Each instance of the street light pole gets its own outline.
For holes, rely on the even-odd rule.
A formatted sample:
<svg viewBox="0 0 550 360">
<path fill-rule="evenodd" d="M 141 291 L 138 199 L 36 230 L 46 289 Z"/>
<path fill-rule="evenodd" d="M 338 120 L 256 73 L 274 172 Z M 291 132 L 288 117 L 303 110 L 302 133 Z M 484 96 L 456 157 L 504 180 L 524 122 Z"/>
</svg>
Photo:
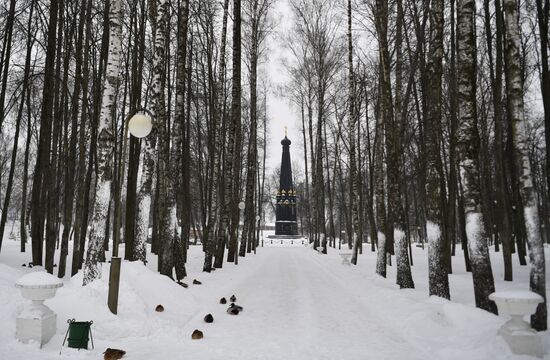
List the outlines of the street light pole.
<svg viewBox="0 0 550 360">
<path fill-rule="evenodd" d="M 114 220 L 115 234 L 113 241 L 113 248 L 112 257 L 118 257 L 118 246 L 120 242 L 121 206 L 121 198 L 122 188 L 124 181 L 128 139 L 128 131 L 135 137 L 140 138 L 146 137 L 150 132 L 152 128 L 152 115 L 150 111 L 146 109 L 138 109 L 128 115 L 125 120 L 124 127 L 123 148 L 121 165 L 120 178 L 117 187 L 116 201 L 118 205 Z M 130 121 L 132 121 L 132 125 L 130 125 Z"/>
<path fill-rule="evenodd" d="M 124 123 L 124 135 L 120 177 L 116 191 L 116 209 L 114 218 L 115 234 L 113 241 L 113 248 L 110 269 L 108 299 L 108 307 L 113 314 L 117 314 L 119 289 L 120 277 L 121 259 L 118 255 L 118 248 L 120 237 L 121 193 L 121 189 L 124 182 L 126 153 L 127 153 L 128 131 L 132 135 L 138 138 L 142 138 L 147 136 L 151 132 L 153 124 L 151 112 L 145 109 L 138 109 L 127 116 Z"/>
</svg>

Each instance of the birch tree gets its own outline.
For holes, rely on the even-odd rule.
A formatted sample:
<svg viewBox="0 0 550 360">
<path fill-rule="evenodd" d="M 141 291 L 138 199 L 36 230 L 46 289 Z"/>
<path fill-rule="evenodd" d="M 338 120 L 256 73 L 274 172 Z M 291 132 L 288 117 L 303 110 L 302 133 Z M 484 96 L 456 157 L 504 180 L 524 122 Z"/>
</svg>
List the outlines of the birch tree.
<svg viewBox="0 0 550 360">
<path fill-rule="evenodd" d="M 505 53 L 505 73 L 507 96 L 507 111 L 513 127 L 512 138 L 514 144 L 516 169 L 518 172 L 519 186 L 523 203 L 523 215 L 526 227 L 529 252 L 529 259 L 531 264 L 530 277 L 530 290 L 544 297 L 545 301 L 537 306 L 537 310 L 531 318 L 531 324 L 537 331 L 543 331 L 547 329 L 547 319 L 545 265 L 545 255 L 540 230 L 540 223 L 537 192 L 534 185 L 529 156 L 529 150 L 530 146 L 527 131 L 527 123 L 525 117 L 523 97 L 523 86 L 521 70 L 520 45 L 520 32 L 517 13 L 517 5 L 515 0 L 504 0 L 503 4 L 505 17 L 506 40 Z"/>
<path fill-rule="evenodd" d="M 95 200 L 91 222 L 91 228 L 84 270 L 83 285 L 87 285 L 101 275 L 100 257 L 103 249 L 107 216 L 107 210 L 109 206 L 112 177 L 112 168 L 111 159 L 114 143 L 114 136 L 112 132 L 113 111 L 115 106 L 116 90 L 119 79 L 119 67 L 121 55 L 121 0 L 111 0 L 109 10 L 109 48 L 101 106 L 101 111 L 98 126 L 97 166 L 97 176 Z"/>
<path fill-rule="evenodd" d="M 391 223 L 391 215 L 387 212 L 385 203 L 384 148 L 385 140 L 383 135 L 393 130 L 390 127 L 393 120 L 393 112 L 391 95 L 390 64 L 390 57 L 388 43 L 388 0 L 376 0 L 375 9 L 375 25 L 378 38 L 378 47 L 379 53 L 378 57 L 379 79 L 379 107 L 377 117 L 377 124 L 375 145 L 376 157 L 376 204 L 378 221 L 377 222 L 378 232 L 378 250 L 376 270 L 377 274 L 386 277 L 387 254 L 389 253 L 389 247 L 393 240 L 393 223 Z M 387 144 L 386 149 L 391 148 Z"/>
<path fill-rule="evenodd" d="M 444 9 L 442 0 L 432 0 L 430 7 L 430 24 L 428 66 L 428 97 L 430 101 L 428 105 L 428 111 L 424 130 L 426 138 L 425 152 L 426 160 L 425 174 L 426 184 L 426 225 L 429 247 L 429 294 L 449 299 L 450 295 L 446 261 L 446 238 L 444 230 L 444 204 L 446 200 L 443 167 L 440 154 L 440 141 L 442 110 L 442 76 Z"/>
<path fill-rule="evenodd" d="M 464 207 L 466 218 L 466 230 L 473 278 L 476 306 L 491 312 L 497 313 L 496 305 L 487 297 L 494 291 L 494 282 L 486 238 L 484 232 L 484 221 L 481 209 L 479 147 L 479 136 L 477 124 L 476 95 L 476 75 L 475 20 L 475 0 L 458 0 L 457 4 L 458 80 L 459 112 L 459 125 L 457 137 L 457 142 L 459 167 L 463 189 Z"/>
<path fill-rule="evenodd" d="M 348 48 L 348 128 L 349 140 L 350 192 L 350 198 L 349 205 L 352 215 L 352 228 L 351 241 L 353 241 L 353 248 L 351 261 L 355 266 L 357 263 L 358 254 L 362 239 L 359 238 L 359 207 L 358 180 L 356 156 L 355 135 L 356 130 L 355 93 L 354 75 L 353 68 L 353 50 L 352 27 L 352 2 L 349 0 L 347 2 L 347 26 Z"/>
</svg>

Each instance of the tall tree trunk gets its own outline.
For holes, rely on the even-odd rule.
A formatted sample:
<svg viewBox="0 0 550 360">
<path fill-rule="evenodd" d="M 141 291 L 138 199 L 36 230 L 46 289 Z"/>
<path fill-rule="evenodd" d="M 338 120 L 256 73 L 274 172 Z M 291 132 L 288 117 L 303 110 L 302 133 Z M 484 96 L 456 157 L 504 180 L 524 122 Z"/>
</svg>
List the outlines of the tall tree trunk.
<svg viewBox="0 0 550 360">
<path fill-rule="evenodd" d="M 230 179 L 227 183 L 225 192 L 226 210 L 230 215 L 230 220 L 228 236 L 228 251 L 227 262 L 238 262 L 236 255 L 238 238 L 237 237 L 239 217 L 240 211 L 238 207 L 240 191 L 239 192 L 240 182 L 241 158 L 241 0 L 234 0 L 233 5 L 233 62 L 231 120 L 231 128 L 229 134 L 229 138 L 227 158 L 231 164 L 229 168 Z"/>
<path fill-rule="evenodd" d="M 31 213 L 32 259 L 34 265 L 42 265 L 43 243 L 45 212 L 45 194 L 48 189 L 45 180 L 45 175 L 50 159 L 51 139 L 53 108 L 55 76 L 56 40 L 56 32 L 59 8 L 59 4 L 57 0 L 51 0 L 50 7 L 46 54 L 46 59 L 44 71 L 43 99 L 41 109 L 41 122 L 38 149 L 37 154 L 38 154 L 33 177 L 33 184 L 31 198 Z"/>
<path fill-rule="evenodd" d="M 1 252 L 2 241 L 7 220 L 15 170 L 19 137 L 25 102 L 27 95 L 30 73 L 31 52 L 34 41 L 32 32 L 29 31 L 29 35 L 27 37 L 25 63 L 22 87 L 20 98 L 20 103 L 17 111 L 14 138 L 14 144 L 12 150 L 8 180 L 6 188 L 4 202 L 1 214 L 0 223 L 0 250 Z M 26 173 L 25 171 L 24 180 L 23 196 L 21 205 L 22 209 L 20 218 L 21 224 L 21 251 L 24 251 L 24 246 L 26 239 L 25 221 L 26 201 Z M 30 31 L 33 18 L 34 8 L 35 3 L 33 0 L 30 5 L 28 28 Z M 3 107 L 4 101 L 0 98 L 0 110 L 2 114 L 0 114 L 0 129 L 3 118 Z M 9 34 L 7 47 L 11 49 L 11 35 L 12 29 L 6 27 Z M 10 2 L 10 12 L 9 17 L 12 16 L 11 12 L 16 10 L 13 9 L 15 1 Z M 9 65 L 9 56 L 4 64 L 6 70 Z M 28 125 L 27 130 L 27 138 L 30 139 L 30 128 Z M 28 153 L 25 153 L 26 165 L 28 162 Z M 8 78 L 5 70 L 4 79 Z M 2 91 L 5 91 L 3 83 Z M 14 26 L 8 24 L 7 26 Z"/>
<path fill-rule="evenodd" d="M 355 90 L 353 64 L 353 50 L 352 27 L 352 2 L 349 0 L 347 2 L 347 26 L 348 48 L 348 123 L 349 145 L 349 160 L 350 172 L 349 177 L 350 197 L 349 206 L 351 210 L 352 218 L 352 227 L 351 240 L 353 244 L 351 263 L 356 266 L 361 239 L 359 237 L 359 212 L 358 210 L 360 206 L 358 192 L 358 175 L 356 157 L 356 146 L 355 133 L 356 129 L 355 100 Z"/>
<path fill-rule="evenodd" d="M 531 324 L 537 331 L 543 331 L 547 329 L 547 318 L 545 268 L 545 255 L 540 230 L 540 224 L 538 204 L 538 195 L 534 186 L 533 178 L 529 156 L 529 143 L 527 131 L 527 122 L 525 118 L 523 98 L 523 83 L 521 75 L 520 42 L 520 33 L 516 3 L 516 0 L 504 0 L 503 4 L 505 17 L 506 41 L 506 69 L 507 109 L 513 128 L 512 134 L 515 151 L 515 162 L 518 173 L 520 191 L 523 202 L 523 214 L 527 232 L 527 240 L 529 247 L 529 259 L 531 263 L 530 278 L 530 290 L 544 297 L 545 301 L 538 305 L 536 312 L 531 318 Z"/>
<path fill-rule="evenodd" d="M 491 312 L 497 313 L 496 305 L 487 297 L 494 291 L 494 283 L 487 243 L 484 232 L 484 222 L 481 208 L 479 146 L 480 141 L 477 125 L 476 96 L 476 59 L 475 36 L 475 0 L 458 0 L 457 10 L 458 48 L 458 74 L 459 116 L 460 120 L 457 143 L 459 151 L 459 166 L 463 188 L 464 205 L 466 216 L 466 228 L 474 286 L 476 306 Z"/>
<path fill-rule="evenodd" d="M 22 187 L 21 213 L 20 220 L 20 230 L 21 252 L 26 252 L 26 244 L 28 236 L 28 221 L 27 212 L 28 206 L 27 202 L 28 180 L 29 153 L 32 135 L 31 120 L 31 105 L 30 107 L 31 92 L 27 90 L 26 99 L 21 98 L 21 102 L 26 101 L 27 113 L 27 130 L 25 147 L 23 176 Z M 34 38 L 36 33 L 29 32 L 27 39 L 27 44 L 25 64 L 25 72 L 30 72 L 30 66 L 32 47 L 34 43 Z M 34 0 L 31 3 L 29 13 L 28 27 L 30 30 L 33 19 L 34 8 L 36 3 Z"/>
<path fill-rule="evenodd" d="M 215 250 L 215 268 L 221 268 L 223 265 L 224 254 L 229 230 L 229 213 L 226 208 L 227 201 L 226 200 L 226 189 L 231 185 L 227 183 L 231 177 L 231 160 L 227 158 L 232 139 L 225 134 L 226 130 L 225 102 L 224 93 L 226 70 L 226 49 L 227 27 L 228 12 L 229 0 L 224 0 L 223 13 L 219 71 L 216 89 L 216 95 L 218 96 L 216 113 L 221 119 L 220 133 L 218 139 L 218 153 L 216 168 L 216 172 L 218 180 L 218 193 L 219 213 L 220 219 L 217 231 L 217 242 L 212 241 L 207 245 L 207 249 L 205 257 L 205 270 L 210 271 L 212 259 Z M 224 174 L 222 177 L 222 170 Z"/>
<path fill-rule="evenodd" d="M 87 285 L 101 275 L 101 269 L 99 263 L 103 248 L 107 218 L 106 217 L 110 199 L 112 175 L 112 168 L 111 159 L 114 143 L 114 135 L 112 131 L 113 112 L 115 107 L 116 90 L 119 79 L 119 71 L 121 52 L 121 21 L 120 0 L 111 0 L 109 10 L 109 45 L 107 65 L 102 97 L 100 117 L 98 125 L 97 168 L 96 190 L 87 255 L 84 270 L 83 285 Z"/>
<path fill-rule="evenodd" d="M 500 0 L 494 0 L 496 29 L 495 35 L 496 41 L 496 63 L 493 59 L 493 44 L 490 17 L 489 0 L 484 0 L 485 16 L 485 21 L 488 51 L 490 76 L 491 80 L 495 129 L 495 169 L 497 206 L 495 207 L 497 224 L 499 233 L 499 237 L 503 248 L 504 270 L 504 280 L 508 281 L 512 281 L 513 277 L 511 251 L 512 241 L 511 227 L 508 209 L 510 208 L 510 202 L 507 179 L 505 171 L 504 158 L 504 147 L 503 140 L 504 136 L 503 127 L 505 123 L 504 115 L 502 109 L 502 85 L 503 63 L 503 43 L 502 45 L 503 33 L 502 12 Z"/>
<path fill-rule="evenodd" d="M 447 258 L 450 254 L 445 231 L 444 205 L 446 201 L 444 182 L 443 166 L 440 153 L 440 143 L 442 108 L 442 70 L 444 13 L 443 0 L 432 0 L 430 10 L 430 36 L 428 64 L 428 95 L 429 101 L 424 131 L 426 138 L 425 154 L 427 159 L 425 171 L 426 187 L 426 226 L 428 238 L 429 266 L 429 294 L 449 299 L 450 295 L 448 277 Z"/>
<path fill-rule="evenodd" d="M 66 261 L 68 254 L 68 245 L 70 233 L 72 226 L 73 210 L 75 187 L 75 170 L 76 166 L 78 122 L 80 95 L 82 83 L 82 70 L 83 48 L 84 26 L 86 22 L 86 12 L 87 4 L 83 2 L 80 6 L 80 10 L 79 21 L 75 51 L 76 62 L 75 67 L 75 83 L 72 98 L 71 131 L 67 158 L 64 175 L 65 188 L 64 191 L 64 205 L 63 228 L 60 256 L 58 271 L 58 277 L 64 278 L 66 269 Z"/>
<path fill-rule="evenodd" d="M 155 52 L 153 70 L 153 75 L 151 107 L 153 115 L 154 126 L 151 132 L 145 139 L 145 145 L 143 151 L 143 162 L 140 182 L 137 200 L 137 208 L 135 238 L 133 245 L 133 258 L 146 264 L 146 255 L 147 243 L 149 232 L 149 222 L 151 215 L 151 206 L 153 194 L 153 184 L 156 183 L 154 174 L 157 167 L 156 160 L 156 147 L 158 128 L 164 125 L 158 121 L 156 112 L 157 108 L 156 104 L 161 86 L 161 69 L 158 64 L 158 46 L 156 45 L 158 29 L 157 20 L 158 19 L 157 0 L 149 1 L 150 17 L 152 33 L 155 40 Z M 152 244 L 151 252 L 158 251 L 155 247 L 156 244 Z M 163 45 L 162 51 L 165 50 Z"/>
<path fill-rule="evenodd" d="M 397 272 L 396 283 L 402 288 L 414 288 L 414 283 L 411 272 L 406 235 L 408 228 L 406 224 L 405 211 L 403 207 L 403 197 L 408 196 L 402 190 L 403 186 L 402 159 L 403 148 L 402 141 L 403 128 L 402 117 L 404 105 L 402 97 L 403 93 L 403 53 L 402 49 L 404 17 L 403 12 L 402 0 L 397 0 L 397 30 L 395 46 L 396 47 L 395 84 L 395 116 L 392 117 L 392 121 L 388 145 L 388 151 L 390 158 L 388 169 L 389 199 L 392 214 L 395 249 Z"/>
<path fill-rule="evenodd" d="M 0 57 L 0 72 L 2 72 L 0 91 L 0 129 L 2 129 L 3 122 L 5 118 L 5 111 L 4 107 L 6 94 L 8 86 L 8 79 L 10 66 L 12 42 L 12 38 L 14 25 L 16 0 L 10 0 L 10 4 L 6 21 L 5 26 L 4 42 L 3 46 L 2 57 Z M 0 234 L 0 246 L 1 244 L 1 236 L 4 234 Z M 32 9 L 31 14 L 32 16 Z"/>
<path fill-rule="evenodd" d="M 155 118 L 159 133 L 158 172 L 157 187 L 158 214 L 158 234 L 159 246 L 158 267 L 161 274 L 173 278 L 174 256 L 174 249 L 177 227 L 177 219 L 174 187 L 173 183 L 178 177 L 171 178 L 170 171 L 170 146 L 169 115 L 166 108 L 165 90 L 166 78 L 166 41 L 168 32 L 169 4 L 168 0 L 157 0 L 156 26 L 153 67 L 155 81 L 152 90 L 152 104 Z"/>
<path fill-rule="evenodd" d="M 258 0 L 252 0 L 251 19 L 251 46 L 250 55 L 250 84 L 249 88 L 250 94 L 250 123 L 247 162 L 247 170 L 244 217 L 243 222 L 243 228 L 239 253 L 240 256 L 245 256 L 247 244 L 250 250 L 250 243 L 254 235 L 255 213 L 254 195 L 256 187 L 257 157 L 257 73 L 259 37 L 259 21 L 262 21 L 258 16 Z"/>
<path fill-rule="evenodd" d="M 541 90 L 543 101 L 544 112 L 546 155 L 546 165 L 547 187 L 550 190 L 550 78 L 549 57 L 548 50 L 550 45 L 549 40 L 550 1 L 550 0 L 536 0 L 538 20 L 541 54 L 540 58 L 541 74 Z"/>
<path fill-rule="evenodd" d="M 183 4 L 179 4 L 178 13 L 178 30 L 177 34 L 178 42 L 178 54 L 176 68 L 176 109 L 172 132 L 173 142 L 173 148 L 170 155 L 170 169 L 169 178 L 172 188 L 175 193 L 173 197 L 173 202 L 169 202 L 168 215 L 177 210 L 178 205 L 176 197 L 180 189 L 182 194 L 180 214 L 177 218 L 181 218 L 181 232 L 180 236 L 174 239 L 174 262 L 176 273 L 176 278 L 181 281 L 186 275 L 185 260 L 185 256 L 189 235 L 191 202 L 189 184 L 189 163 L 188 159 L 190 151 L 188 141 L 183 137 L 187 135 L 188 131 L 184 131 L 186 123 L 185 112 L 185 93 L 187 50 L 188 19 L 189 11 L 189 0 L 184 0 Z M 171 224 L 176 226 L 176 229 L 169 229 L 169 235 L 175 232 L 178 226 L 177 222 Z"/>
<path fill-rule="evenodd" d="M 376 0 L 376 19 L 375 24 L 378 37 L 379 55 L 379 62 L 378 66 L 379 70 L 379 98 L 377 120 L 377 126 L 375 143 L 376 161 L 376 196 L 378 224 L 379 233 L 378 240 L 378 251 L 376 271 L 379 275 L 386 277 L 387 256 L 393 243 L 393 216 L 390 209 L 386 212 L 384 184 L 385 183 L 384 170 L 384 159 L 383 148 L 385 134 L 392 130 L 390 127 L 392 122 L 393 112 L 391 96 L 390 67 L 390 58 L 388 44 L 388 0 Z M 388 204 L 389 209 L 396 202 L 392 200 L 392 205 Z M 390 149 L 391 145 L 386 144 L 386 149 Z M 388 158 L 392 155 L 388 153 Z"/>
</svg>

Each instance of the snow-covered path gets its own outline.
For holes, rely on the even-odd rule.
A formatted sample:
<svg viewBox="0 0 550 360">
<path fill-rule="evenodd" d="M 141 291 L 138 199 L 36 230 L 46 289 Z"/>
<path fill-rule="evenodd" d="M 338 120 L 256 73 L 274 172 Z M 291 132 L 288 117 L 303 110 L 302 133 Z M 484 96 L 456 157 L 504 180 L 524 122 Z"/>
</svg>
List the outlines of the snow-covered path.
<svg viewBox="0 0 550 360">
<path fill-rule="evenodd" d="M 211 326 L 201 326 L 206 332 L 206 341 L 223 353 L 236 358 L 242 358 L 242 355 L 262 354 L 262 359 L 349 359 L 360 358 L 385 359 L 398 358 L 404 354 L 411 354 L 410 359 L 425 359 L 413 346 L 386 326 L 383 321 L 368 304 L 347 288 L 339 278 L 324 269 L 311 250 L 296 248 L 271 248 L 267 250 L 261 266 L 233 289 L 245 310 L 241 315 Z M 191 321 L 189 331 L 195 325 Z"/>
<path fill-rule="evenodd" d="M 293 359 L 391 360 L 395 359 L 488 360 L 527 359 L 513 355 L 496 333 L 506 319 L 474 308 L 470 274 L 463 271 L 460 256 L 454 258 L 454 274 L 450 276 L 452 301 L 427 296 L 427 264 L 424 250 L 416 248 L 413 274 L 417 289 L 401 290 L 394 284 L 395 267 L 389 267 L 387 280 L 375 275 L 375 254 L 367 252 L 360 256 L 358 266 L 343 266 L 337 250 L 331 248 L 328 255 L 321 255 L 306 246 L 258 248 L 258 254 L 240 258 L 238 266 L 225 263 L 224 268 L 208 274 L 202 272 L 203 253 L 200 246 L 192 246 L 189 253 L 187 289 L 156 273 L 156 257 L 151 254 L 148 269 L 137 263 L 122 263 L 119 315 L 110 314 L 106 306 L 108 267 L 103 268 L 104 278 L 82 288 L 80 275 L 64 280 L 65 285 L 47 305 L 59 314 L 57 334 L 40 350 L 36 344 L 22 344 L 15 340 L 15 317 L 23 302 L 21 296 L 13 287 L 15 280 L 25 273 L 37 270 L 20 267 L 26 255 L 18 252 L 17 243 L 10 243 L 0 259 L 0 321 L 4 325 L 0 330 L 0 359 L 98 359 L 107 347 L 125 349 L 127 360 L 178 359 L 214 360 Z M 94 321 L 93 329 L 96 348 L 88 352 L 66 348 L 58 355 L 69 318 Z M 512 283 L 497 281 L 497 290 L 526 287 L 528 268 L 515 267 L 514 271 L 519 281 Z M 219 305 L 219 298 L 234 295 L 245 310 L 236 317 L 226 313 L 227 305 Z M 205 337 L 201 340 L 191 340 L 191 333 L 196 329 L 203 330 Z M 205 323 L 202 318 L 210 312 L 215 317 L 212 324 Z M 157 304 L 163 304 L 165 311 L 160 314 L 154 311 Z M 550 349 L 547 333 L 542 334 L 546 348 Z M 200 280 L 203 285 L 192 285 L 193 278 Z M 499 269 L 499 257 L 495 256 L 494 266 Z"/>
</svg>

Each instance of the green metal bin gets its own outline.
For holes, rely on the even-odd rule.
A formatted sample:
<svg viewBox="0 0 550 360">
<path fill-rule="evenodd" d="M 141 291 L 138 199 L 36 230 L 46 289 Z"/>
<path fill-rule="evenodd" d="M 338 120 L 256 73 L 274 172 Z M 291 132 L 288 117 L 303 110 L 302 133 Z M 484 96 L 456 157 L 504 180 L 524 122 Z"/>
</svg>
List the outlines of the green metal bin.
<svg viewBox="0 0 550 360">
<path fill-rule="evenodd" d="M 88 343 L 90 339 L 91 333 L 91 326 L 94 321 L 76 321 L 73 319 L 68 321 L 69 325 L 68 334 L 68 347 L 72 348 L 81 349 L 88 349 Z M 93 347 L 93 337 L 92 339 L 92 349 Z"/>
</svg>

